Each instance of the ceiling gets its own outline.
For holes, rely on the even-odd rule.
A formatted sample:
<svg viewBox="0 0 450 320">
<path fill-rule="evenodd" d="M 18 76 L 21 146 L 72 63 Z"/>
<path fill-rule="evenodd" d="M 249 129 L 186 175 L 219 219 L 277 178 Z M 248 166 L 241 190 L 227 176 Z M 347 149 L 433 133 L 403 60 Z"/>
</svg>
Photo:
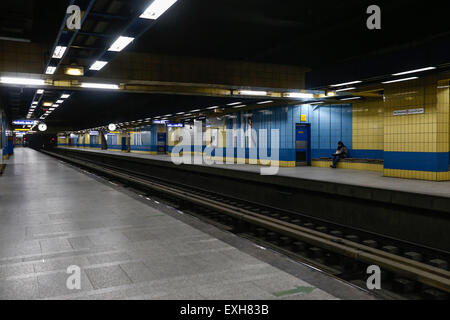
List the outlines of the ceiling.
<svg viewBox="0 0 450 320">
<path fill-rule="evenodd" d="M 444 43 L 443 47 L 433 51 L 441 53 L 450 42 L 450 27 L 447 10 L 433 1 L 417 1 L 401 0 L 376 2 L 382 9 L 382 30 L 371 31 L 366 28 L 366 8 L 374 1 L 356 0 L 333 1 L 268 0 L 180 0 L 125 50 L 138 52 L 298 65 L 312 68 L 310 83 L 317 87 L 324 81 L 340 80 L 349 75 L 356 76 L 361 69 L 369 76 L 377 71 L 384 56 L 390 55 L 391 59 L 388 69 L 401 66 L 406 57 L 415 56 L 407 65 L 428 63 L 434 43 Z M 53 122 L 63 126 L 81 128 L 117 121 L 127 121 L 151 116 L 190 110 L 198 105 L 205 106 L 228 102 L 206 97 L 110 93 L 104 92 L 97 93 L 75 92 L 63 106 L 48 118 L 48 122 Z M 74 63 L 89 66 L 93 58 L 99 56 L 117 35 L 136 15 L 141 13 L 149 4 L 149 0 L 96 0 L 81 30 L 75 38 L 63 64 Z M 0 37 L 24 39 L 43 44 L 51 51 L 55 43 L 69 0 L 17 0 L 0 2 Z M 25 89 L 0 89 L 0 98 L 7 107 L 12 118 L 25 117 L 34 92 Z M 421 51 L 425 47 L 428 51 Z"/>
</svg>

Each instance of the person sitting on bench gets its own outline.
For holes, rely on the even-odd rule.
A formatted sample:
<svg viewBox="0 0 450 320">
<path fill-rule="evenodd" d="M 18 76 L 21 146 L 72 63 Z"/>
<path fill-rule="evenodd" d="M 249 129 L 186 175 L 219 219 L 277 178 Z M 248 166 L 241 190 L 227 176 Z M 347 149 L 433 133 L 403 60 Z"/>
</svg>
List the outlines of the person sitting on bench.
<svg viewBox="0 0 450 320">
<path fill-rule="evenodd" d="M 338 147 L 335 153 L 334 155 L 333 153 L 333 164 L 329 167 L 333 168 L 337 168 L 337 165 L 340 160 L 348 157 L 348 150 L 347 148 L 342 141 L 339 141 L 338 143 Z"/>
</svg>

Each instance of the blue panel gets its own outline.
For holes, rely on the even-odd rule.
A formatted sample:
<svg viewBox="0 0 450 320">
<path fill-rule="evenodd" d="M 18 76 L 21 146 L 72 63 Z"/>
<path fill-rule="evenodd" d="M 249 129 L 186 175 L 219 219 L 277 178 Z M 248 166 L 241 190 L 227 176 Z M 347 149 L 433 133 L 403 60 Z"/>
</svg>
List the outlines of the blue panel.
<svg viewBox="0 0 450 320">
<path fill-rule="evenodd" d="M 410 152 L 384 152 L 384 167 L 387 169 L 412 170 L 419 171 L 444 172 L 449 172 L 449 153 L 432 153 Z"/>
</svg>

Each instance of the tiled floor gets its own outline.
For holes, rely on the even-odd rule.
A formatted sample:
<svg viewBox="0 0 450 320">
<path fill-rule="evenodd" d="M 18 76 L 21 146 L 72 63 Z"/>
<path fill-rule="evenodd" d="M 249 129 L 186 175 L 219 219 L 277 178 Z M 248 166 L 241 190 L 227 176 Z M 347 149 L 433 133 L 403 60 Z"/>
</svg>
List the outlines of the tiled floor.
<svg viewBox="0 0 450 320">
<path fill-rule="evenodd" d="M 356 170 L 323 168 L 313 167 L 297 167 L 295 168 L 279 168 L 277 175 L 311 180 L 331 182 L 382 189 L 400 191 L 444 197 L 450 197 L 450 181 L 440 182 L 424 181 L 384 177 L 382 173 Z M 171 161 L 170 157 L 166 155 L 147 155 L 131 153 L 125 153 L 114 151 L 83 149 L 76 149 L 88 152 L 98 152 L 116 154 L 124 156 L 143 158 L 149 158 L 164 161 Z M 261 167 L 256 165 L 217 165 L 214 167 L 251 172 L 260 172 Z"/>
<path fill-rule="evenodd" d="M 30 149 L 16 149 L 15 156 L 10 160 L 5 172 L 0 178 L 0 299 L 339 299 L 372 299 L 367 294 L 318 272 L 273 253 L 256 248 L 249 242 L 214 228 L 165 206 L 149 201 L 93 176 Z M 66 284 L 69 277 L 66 270 L 70 266 L 79 266 L 81 271 L 81 290 L 69 290 Z M 289 266 L 290 270 L 281 270 L 276 264 Z M 277 261 L 270 264 L 263 260 Z"/>
</svg>

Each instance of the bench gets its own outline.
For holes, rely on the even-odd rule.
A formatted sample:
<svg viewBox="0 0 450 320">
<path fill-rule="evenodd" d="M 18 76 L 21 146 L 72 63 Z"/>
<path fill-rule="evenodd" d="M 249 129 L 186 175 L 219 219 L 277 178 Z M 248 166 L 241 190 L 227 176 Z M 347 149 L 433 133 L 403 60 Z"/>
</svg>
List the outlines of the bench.
<svg viewBox="0 0 450 320">
<path fill-rule="evenodd" d="M 340 162 L 345 163 L 361 163 L 374 164 L 378 164 L 382 165 L 384 164 L 384 160 L 376 159 L 371 159 L 351 158 L 344 158 L 346 159 L 341 159 Z M 333 159 L 330 157 L 320 157 L 322 158 L 314 159 L 312 160 L 314 161 L 330 161 Z"/>
</svg>

